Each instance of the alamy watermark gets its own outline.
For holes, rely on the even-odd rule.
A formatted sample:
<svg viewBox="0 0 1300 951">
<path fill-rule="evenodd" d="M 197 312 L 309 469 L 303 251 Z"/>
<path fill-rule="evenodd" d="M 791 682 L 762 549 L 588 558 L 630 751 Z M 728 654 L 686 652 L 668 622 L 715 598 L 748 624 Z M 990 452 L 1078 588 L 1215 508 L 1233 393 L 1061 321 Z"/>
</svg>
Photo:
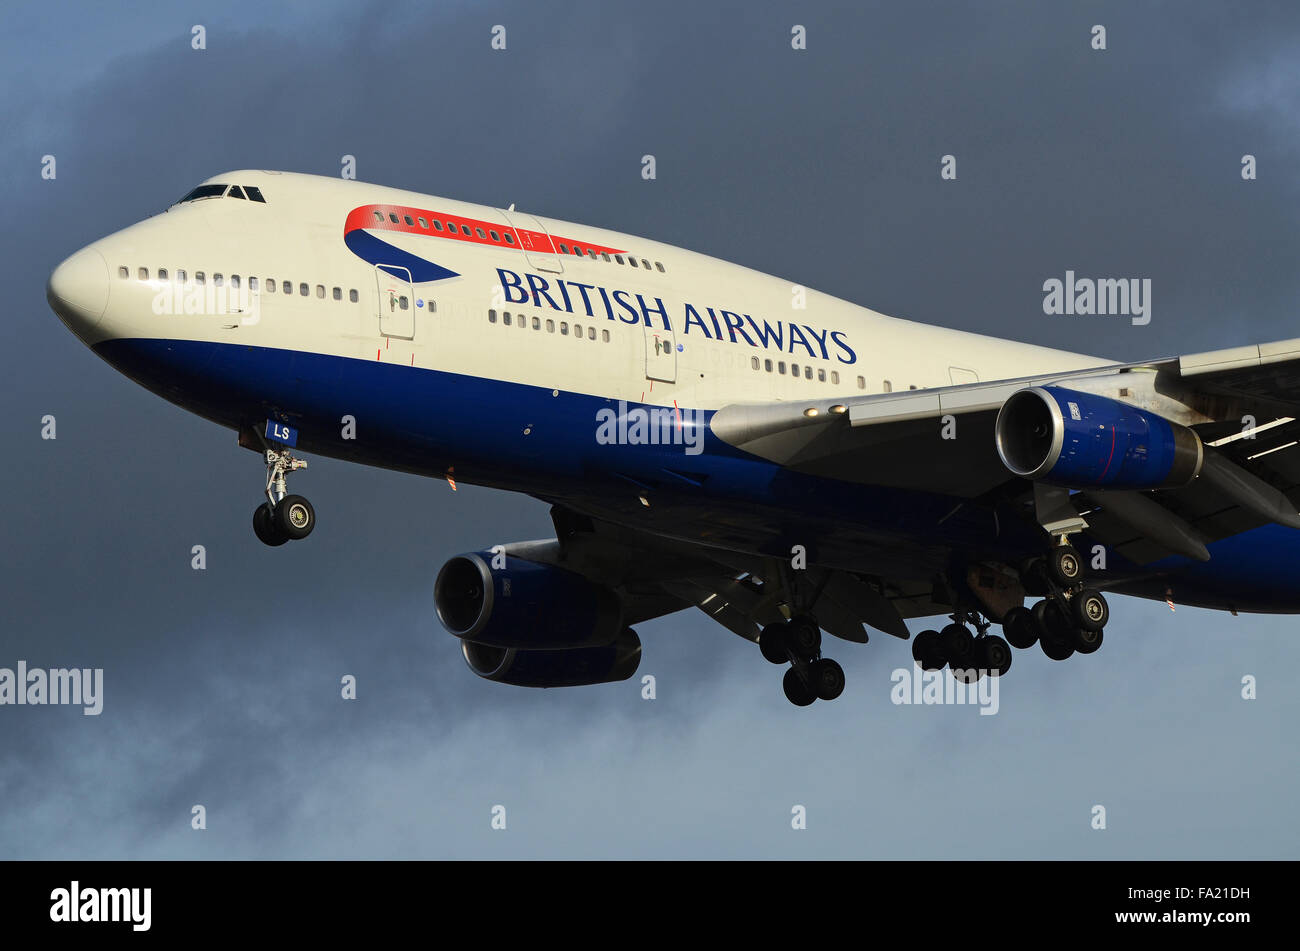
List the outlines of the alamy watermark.
<svg viewBox="0 0 1300 951">
<path fill-rule="evenodd" d="M 704 411 L 671 407 L 636 407 L 629 409 L 626 400 L 619 400 L 617 410 L 612 407 L 603 407 L 596 412 L 596 442 L 601 445 L 682 445 L 686 455 L 698 455 L 703 451 L 704 433 L 707 425 Z"/>
<path fill-rule="evenodd" d="M 103 697 L 103 668 L 58 668 L 50 669 L 28 668 L 25 661 L 19 660 L 15 669 L 0 667 L 0 705 L 83 705 L 83 715 L 94 716 L 102 713 Z"/>
<path fill-rule="evenodd" d="M 1151 278 L 1076 278 L 1074 270 L 1066 270 L 1064 279 L 1050 278 L 1043 283 L 1042 288 L 1044 292 L 1043 311 L 1045 315 L 1067 315 L 1130 316 L 1132 325 L 1145 326 L 1151 321 L 1152 283 Z"/>
<path fill-rule="evenodd" d="M 980 716 L 996 715 L 1000 708 L 1000 677 L 997 670 L 976 671 L 972 670 L 954 671 L 957 676 L 949 676 L 946 669 L 925 671 L 918 664 L 910 668 L 898 668 L 891 672 L 891 701 L 896 705 L 978 705 Z"/>
</svg>

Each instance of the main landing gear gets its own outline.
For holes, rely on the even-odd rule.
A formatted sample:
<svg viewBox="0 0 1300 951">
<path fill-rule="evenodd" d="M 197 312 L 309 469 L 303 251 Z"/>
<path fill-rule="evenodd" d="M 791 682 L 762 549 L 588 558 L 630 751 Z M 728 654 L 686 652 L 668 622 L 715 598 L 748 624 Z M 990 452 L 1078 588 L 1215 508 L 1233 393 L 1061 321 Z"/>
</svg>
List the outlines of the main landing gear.
<svg viewBox="0 0 1300 951">
<path fill-rule="evenodd" d="M 925 630 L 918 634 L 912 644 L 913 658 L 923 670 L 934 671 L 949 667 L 954 678 L 965 683 L 972 683 L 984 676 L 1003 676 L 1012 664 L 1012 652 L 1006 640 L 999 636 L 987 633 L 991 623 L 977 612 L 959 611 L 951 616 L 952 622 L 941 630 Z M 975 628 L 976 633 L 972 633 L 971 626 Z"/>
<path fill-rule="evenodd" d="M 315 527 L 314 509 L 305 497 L 287 493 L 286 474 L 308 466 L 307 461 L 297 459 L 286 449 L 266 448 L 265 453 L 267 471 L 266 490 L 267 502 L 261 504 L 254 512 L 253 529 L 258 539 L 268 546 L 280 546 L 288 541 L 306 538 Z"/>
<path fill-rule="evenodd" d="M 844 672 L 839 664 L 828 658 L 821 657 L 821 630 L 812 615 L 800 614 L 789 621 L 770 624 L 762 629 L 759 644 L 763 657 L 773 664 L 790 664 L 783 678 L 783 689 L 788 700 L 798 706 L 809 706 L 817 699 L 832 700 L 842 694 L 845 684 Z"/>
<path fill-rule="evenodd" d="M 1104 628 L 1109 618 L 1108 604 L 1101 592 L 1084 584 L 1084 564 L 1077 551 L 1063 538 L 1045 557 L 1031 561 L 1022 572 L 1026 590 L 1045 596 L 1031 608 L 1016 606 L 1007 612 L 1002 623 L 1008 641 L 1017 648 L 1026 649 L 1038 643 L 1045 654 L 1053 660 L 1064 660 L 1076 653 L 1091 654 L 1101 647 Z"/>
</svg>

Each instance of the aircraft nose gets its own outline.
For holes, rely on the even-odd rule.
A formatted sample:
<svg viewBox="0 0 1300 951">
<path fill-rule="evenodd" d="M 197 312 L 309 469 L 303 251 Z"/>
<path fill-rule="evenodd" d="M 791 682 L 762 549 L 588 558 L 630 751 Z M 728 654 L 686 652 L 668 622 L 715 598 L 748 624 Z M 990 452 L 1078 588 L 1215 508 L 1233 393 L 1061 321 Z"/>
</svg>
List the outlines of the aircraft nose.
<svg viewBox="0 0 1300 951">
<path fill-rule="evenodd" d="M 88 246 L 73 254 L 54 269 L 47 283 L 47 301 L 58 316 L 78 337 L 85 338 L 98 324 L 105 312 L 109 293 L 109 274 L 106 260 L 98 250 Z"/>
</svg>

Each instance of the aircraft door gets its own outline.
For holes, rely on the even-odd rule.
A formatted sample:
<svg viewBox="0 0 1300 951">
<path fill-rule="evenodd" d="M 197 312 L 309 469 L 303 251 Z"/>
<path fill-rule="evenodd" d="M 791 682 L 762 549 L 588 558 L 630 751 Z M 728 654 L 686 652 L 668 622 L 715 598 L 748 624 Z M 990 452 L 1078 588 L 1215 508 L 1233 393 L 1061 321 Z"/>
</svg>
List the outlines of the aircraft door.
<svg viewBox="0 0 1300 951">
<path fill-rule="evenodd" d="M 379 335 L 413 340 L 415 333 L 415 297 L 410 271 L 405 267 L 393 265 L 375 265 L 378 298 Z"/>
<path fill-rule="evenodd" d="M 675 383 L 677 364 L 677 350 L 673 332 L 660 327 L 643 324 L 646 352 L 646 379 Z"/>
<path fill-rule="evenodd" d="M 539 270 L 554 273 L 563 273 L 563 265 L 554 243 L 549 233 L 538 219 L 531 215 L 514 210 L 500 209 L 509 226 L 530 267 Z"/>
</svg>

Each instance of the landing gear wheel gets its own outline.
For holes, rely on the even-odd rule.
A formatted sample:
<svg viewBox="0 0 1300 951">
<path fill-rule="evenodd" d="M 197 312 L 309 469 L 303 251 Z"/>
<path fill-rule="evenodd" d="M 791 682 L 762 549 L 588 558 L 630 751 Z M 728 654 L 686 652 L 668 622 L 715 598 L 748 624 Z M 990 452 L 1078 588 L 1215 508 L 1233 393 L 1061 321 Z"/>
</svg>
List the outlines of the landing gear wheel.
<svg viewBox="0 0 1300 951">
<path fill-rule="evenodd" d="M 762 656 L 769 662 L 775 664 L 785 664 L 789 660 L 786 647 L 786 626 L 784 622 L 770 624 L 764 627 L 760 635 L 759 645 Z"/>
<path fill-rule="evenodd" d="M 1077 551 L 1071 545 L 1061 545 L 1052 549 L 1047 559 L 1048 570 L 1052 578 L 1059 584 L 1065 587 L 1069 587 L 1081 580 L 1084 570 L 1082 561 Z"/>
<path fill-rule="evenodd" d="M 811 665 L 809 677 L 810 685 L 814 688 L 819 699 L 828 701 L 836 699 L 844 690 L 845 682 L 844 672 L 839 664 L 831 659 L 824 658 L 816 661 Z"/>
<path fill-rule="evenodd" d="M 786 628 L 786 645 L 797 656 L 804 659 L 810 659 L 816 656 L 820 648 L 821 642 L 821 630 L 815 621 L 806 615 L 801 615 L 791 619 Z"/>
<path fill-rule="evenodd" d="M 941 639 L 939 632 L 934 630 L 926 630 L 919 633 L 913 641 L 912 648 L 912 654 L 915 662 L 924 670 L 929 671 L 940 670 L 945 667 L 947 662 L 944 656 Z"/>
<path fill-rule="evenodd" d="M 1086 587 L 1071 599 L 1073 619 L 1078 627 L 1093 632 L 1100 632 L 1105 626 L 1108 621 L 1109 613 L 1107 602 L 1099 591 Z"/>
<path fill-rule="evenodd" d="M 988 635 L 978 639 L 975 643 L 975 653 L 978 668 L 982 669 L 991 676 L 1000 676 L 1005 675 L 1012 663 L 1012 652 L 1009 644 L 1001 637 L 994 635 Z"/>
<path fill-rule="evenodd" d="M 953 623 L 944 627 L 940 633 L 940 641 L 944 658 L 954 671 L 967 665 L 970 659 L 973 642 L 973 636 L 970 631 L 965 625 L 958 623 Z"/>
<path fill-rule="evenodd" d="M 1094 631 L 1083 628 L 1078 628 L 1075 633 L 1074 646 L 1076 652 L 1080 654 L 1091 654 L 1099 649 L 1103 641 L 1103 632 L 1099 630 Z"/>
<path fill-rule="evenodd" d="M 253 528 L 256 536 L 260 541 L 269 546 L 276 547 L 284 544 L 289 540 L 288 536 L 281 532 L 268 504 L 263 502 L 254 512 L 253 521 Z"/>
<path fill-rule="evenodd" d="M 792 667 L 786 671 L 783 680 L 783 689 L 788 700 L 795 705 L 801 707 L 811 705 L 816 699 L 816 695 L 805 682 L 796 668 Z"/>
<path fill-rule="evenodd" d="M 1002 625 L 1007 642 L 1012 646 L 1019 649 L 1026 649 L 1032 647 L 1037 641 L 1039 637 L 1039 629 L 1032 612 L 1023 606 L 1015 606 L 1010 609 L 1003 618 Z"/>
<path fill-rule="evenodd" d="M 275 520 L 279 529 L 288 539 L 299 540 L 307 537 L 313 531 L 315 523 L 314 510 L 306 497 L 298 495 L 285 495 L 277 504 L 274 512 Z"/>
</svg>

